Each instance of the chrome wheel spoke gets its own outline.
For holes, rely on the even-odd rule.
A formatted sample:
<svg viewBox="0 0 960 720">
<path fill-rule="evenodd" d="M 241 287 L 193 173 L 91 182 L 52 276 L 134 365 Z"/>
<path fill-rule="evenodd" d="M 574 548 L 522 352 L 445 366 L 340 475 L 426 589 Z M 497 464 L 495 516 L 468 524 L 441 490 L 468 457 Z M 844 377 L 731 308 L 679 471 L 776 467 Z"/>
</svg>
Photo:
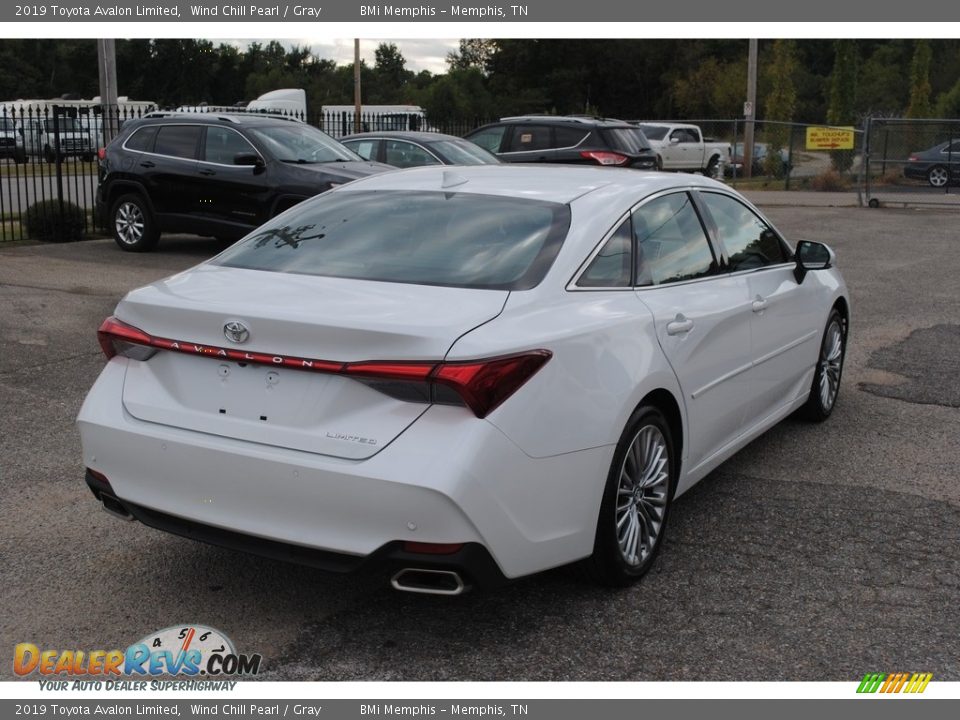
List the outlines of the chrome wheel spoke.
<svg viewBox="0 0 960 720">
<path fill-rule="evenodd" d="M 618 542 L 623 559 L 630 565 L 639 565 L 654 549 L 661 529 L 669 485 L 669 458 L 666 442 L 661 430 L 652 424 L 641 428 L 631 442 L 625 454 L 619 478 L 615 516 Z"/>
</svg>

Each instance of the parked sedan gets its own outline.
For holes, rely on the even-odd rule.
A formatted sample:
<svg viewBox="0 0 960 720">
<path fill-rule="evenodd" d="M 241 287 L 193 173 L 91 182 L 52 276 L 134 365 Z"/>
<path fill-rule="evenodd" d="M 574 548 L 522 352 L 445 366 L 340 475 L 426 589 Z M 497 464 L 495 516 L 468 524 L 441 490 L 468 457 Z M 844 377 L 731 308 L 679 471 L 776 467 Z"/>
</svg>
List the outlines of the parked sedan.
<svg viewBox="0 0 960 720">
<path fill-rule="evenodd" d="M 904 168 L 904 176 L 908 178 L 924 180 L 931 186 L 937 188 L 947 187 L 948 183 L 960 181 L 960 141 L 955 140 L 941 143 L 929 149 L 911 154 Z"/>
<path fill-rule="evenodd" d="M 650 568 L 663 542 L 674 500 L 734 453 L 795 410 L 824 421 L 837 404 L 849 322 L 849 298 L 829 247 L 803 240 L 793 249 L 764 217 L 736 192 L 708 178 L 617 169 L 500 165 L 457 168 L 419 168 L 364 178 L 298 204 L 204 264 L 126 295 L 98 332 L 107 363 L 78 417 L 88 487 L 110 513 L 193 539 L 335 571 L 387 567 L 393 588 L 414 592 L 456 595 L 474 583 L 491 585 L 579 560 L 596 580 L 612 586 L 631 584 Z"/>
<path fill-rule="evenodd" d="M 499 160 L 489 152 L 461 138 L 440 133 L 422 132 L 390 131 L 354 134 L 340 138 L 343 144 L 365 159 L 403 168 L 431 165 L 469 165 L 498 164 Z"/>
</svg>

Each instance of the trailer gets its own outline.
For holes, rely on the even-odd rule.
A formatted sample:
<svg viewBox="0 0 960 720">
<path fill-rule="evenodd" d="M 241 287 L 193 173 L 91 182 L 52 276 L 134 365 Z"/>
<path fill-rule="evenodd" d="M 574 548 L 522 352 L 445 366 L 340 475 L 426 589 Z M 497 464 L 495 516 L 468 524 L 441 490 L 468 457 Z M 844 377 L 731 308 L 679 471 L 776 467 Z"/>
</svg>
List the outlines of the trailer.
<svg viewBox="0 0 960 720">
<path fill-rule="evenodd" d="M 360 124 L 361 132 L 386 131 L 430 131 L 434 130 L 427 123 L 425 111 L 420 106 L 408 105 L 361 105 Z M 336 139 L 355 132 L 355 105 L 329 105 L 322 108 L 319 128 Z"/>
</svg>

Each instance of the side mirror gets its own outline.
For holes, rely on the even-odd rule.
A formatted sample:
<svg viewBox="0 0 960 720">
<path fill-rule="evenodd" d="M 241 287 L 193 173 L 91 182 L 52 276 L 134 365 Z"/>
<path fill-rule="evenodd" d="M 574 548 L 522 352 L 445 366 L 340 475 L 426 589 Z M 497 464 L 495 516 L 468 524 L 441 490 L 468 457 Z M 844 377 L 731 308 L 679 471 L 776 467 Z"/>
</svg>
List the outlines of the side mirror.
<svg viewBox="0 0 960 720">
<path fill-rule="evenodd" d="M 822 243 L 804 240 L 797 243 L 795 254 L 795 260 L 796 266 L 794 272 L 795 277 L 798 283 L 802 283 L 807 272 L 831 268 L 835 260 L 835 255 L 829 247 Z"/>
<path fill-rule="evenodd" d="M 669 140 L 671 144 L 677 144 L 680 142 L 680 138 L 676 136 L 672 136 Z"/>
<path fill-rule="evenodd" d="M 233 159 L 233 164 L 243 166 L 251 166 L 256 168 L 260 168 L 264 167 L 264 163 L 261 157 L 255 153 L 237 153 Z"/>
</svg>

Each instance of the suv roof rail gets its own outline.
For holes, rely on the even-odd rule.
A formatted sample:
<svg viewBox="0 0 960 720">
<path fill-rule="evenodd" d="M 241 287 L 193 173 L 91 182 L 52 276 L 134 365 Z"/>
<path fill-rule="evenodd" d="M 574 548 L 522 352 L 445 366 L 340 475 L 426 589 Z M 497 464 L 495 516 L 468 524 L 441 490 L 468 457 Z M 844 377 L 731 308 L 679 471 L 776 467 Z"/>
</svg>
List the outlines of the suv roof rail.
<svg viewBox="0 0 960 720">
<path fill-rule="evenodd" d="M 503 117 L 499 121 L 532 120 L 549 120 L 588 123 L 595 121 L 602 118 L 597 118 L 585 116 L 562 116 L 542 114 L 534 114 L 530 115 L 526 115 Z"/>
<path fill-rule="evenodd" d="M 265 118 L 289 121 L 290 122 L 304 122 L 298 118 L 277 113 L 251 112 L 208 112 L 186 111 L 154 111 L 141 116 L 145 118 L 182 117 L 192 117 L 209 118 L 236 123 L 241 122 L 240 118 Z"/>
</svg>

